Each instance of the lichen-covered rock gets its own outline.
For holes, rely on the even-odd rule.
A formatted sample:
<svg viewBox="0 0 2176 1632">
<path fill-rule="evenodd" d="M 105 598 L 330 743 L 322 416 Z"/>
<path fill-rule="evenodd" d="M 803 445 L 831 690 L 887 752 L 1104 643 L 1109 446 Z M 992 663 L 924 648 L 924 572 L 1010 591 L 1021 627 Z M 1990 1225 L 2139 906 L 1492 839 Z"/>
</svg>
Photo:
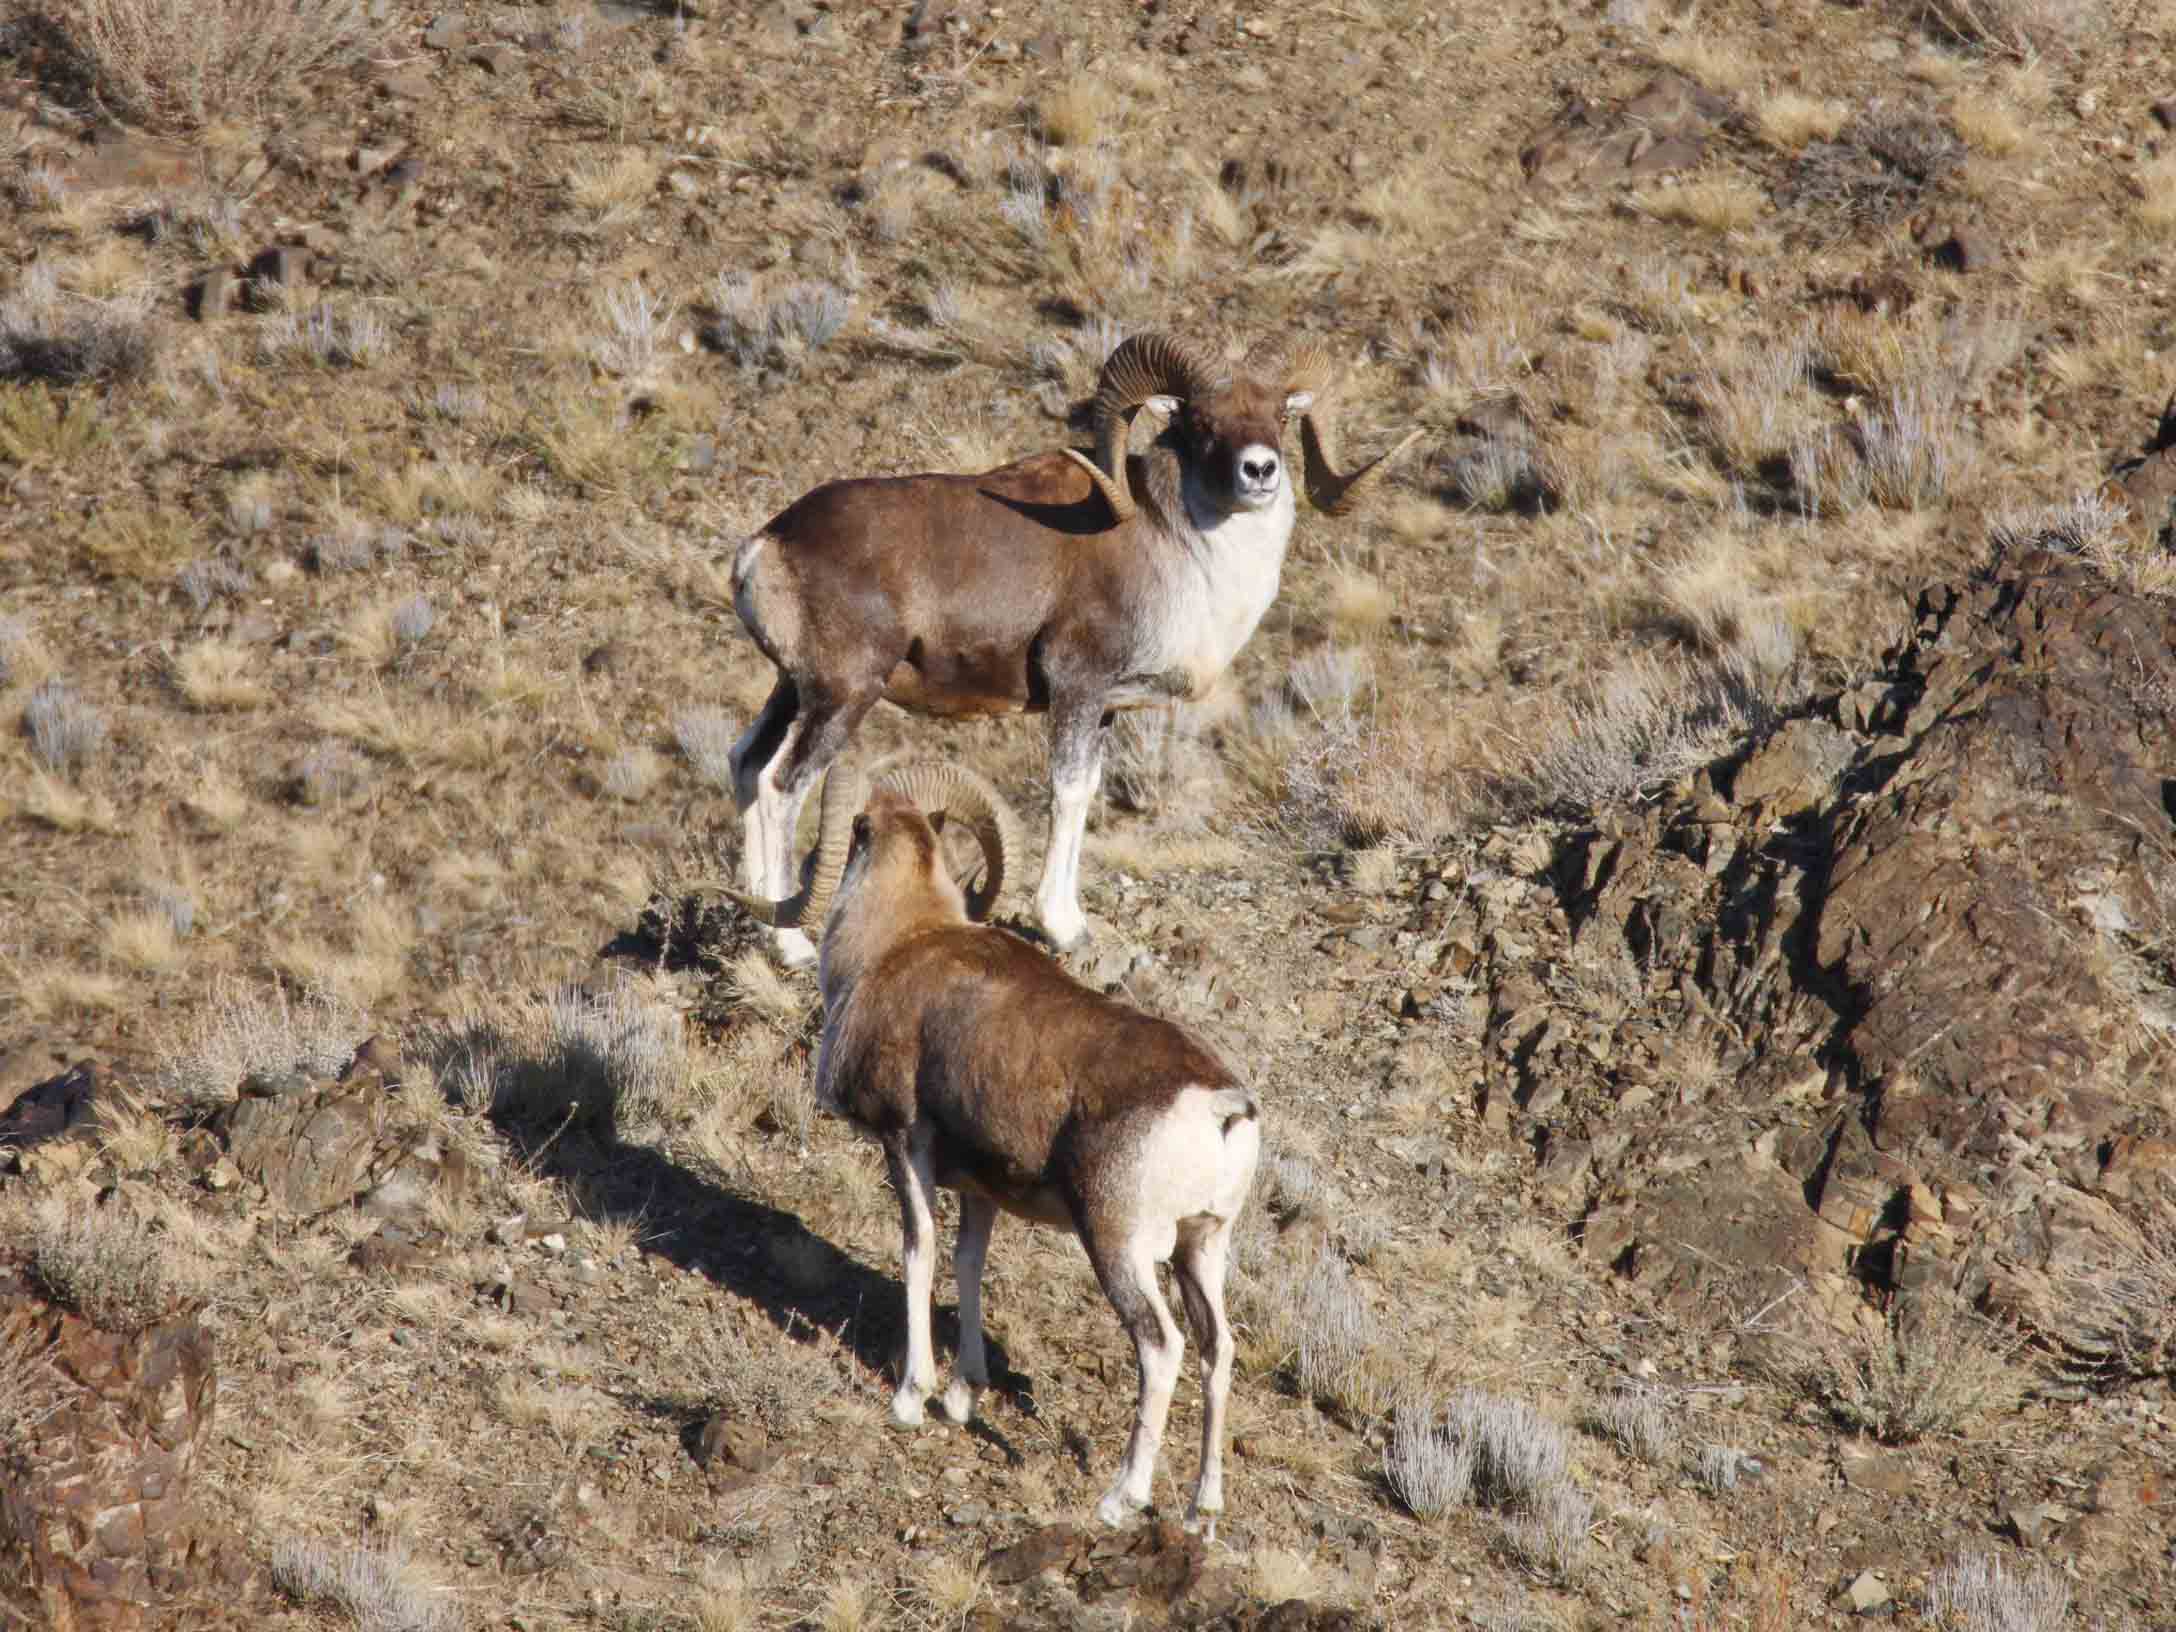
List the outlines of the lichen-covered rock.
<svg viewBox="0 0 2176 1632">
<path fill-rule="evenodd" d="M 464 1154 L 403 1113 L 389 1093 L 385 1065 L 398 1057 L 373 1039 L 337 1082 L 313 1081 L 301 1075 L 249 1079 L 238 1098 L 215 1114 L 209 1126 L 243 1181 L 260 1186 L 273 1207 L 308 1215 L 355 1201 L 384 1216 L 401 1216 L 421 1208 L 435 1186 L 459 1190 L 473 1181 Z"/>
</svg>

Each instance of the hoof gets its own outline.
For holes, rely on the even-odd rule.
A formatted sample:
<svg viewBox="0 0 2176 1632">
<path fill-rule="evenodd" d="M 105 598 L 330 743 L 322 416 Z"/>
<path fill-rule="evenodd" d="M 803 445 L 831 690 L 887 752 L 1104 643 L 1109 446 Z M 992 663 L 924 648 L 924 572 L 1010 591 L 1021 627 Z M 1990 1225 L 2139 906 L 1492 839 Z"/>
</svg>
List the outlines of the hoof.
<svg viewBox="0 0 2176 1632">
<path fill-rule="evenodd" d="M 923 1426 L 927 1418 L 922 1399 L 912 1392 L 903 1389 L 894 1395 L 890 1411 L 894 1421 L 898 1426 L 913 1428 Z"/>
<path fill-rule="evenodd" d="M 944 1417 L 954 1425 L 965 1426 L 973 1419 L 979 1392 L 964 1381 L 954 1380 L 942 1398 L 941 1409 Z"/>
<path fill-rule="evenodd" d="M 775 953 L 782 966 L 788 969 L 802 969 L 814 966 L 818 956 L 816 945 L 807 934 L 797 929 L 779 931 L 775 938 Z"/>
<path fill-rule="evenodd" d="M 1186 1533 L 1200 1536 L 1204 1543 L 1214 1542 L 1218 1517 L 1215 1511 L 1203 1512 L 1190 1510 L 1182 1525 Z"/>
<path fill-rule="evenodd" d="M 1115 1528 L 1125 1525 L 1147 1508 L 1146 1501 L 1134 1501 L 1119 1490 L 1114 1489 L 1103 1497 L 1096 1510 L 1099 1521 L 1109 1527 Z"/>
</svg>

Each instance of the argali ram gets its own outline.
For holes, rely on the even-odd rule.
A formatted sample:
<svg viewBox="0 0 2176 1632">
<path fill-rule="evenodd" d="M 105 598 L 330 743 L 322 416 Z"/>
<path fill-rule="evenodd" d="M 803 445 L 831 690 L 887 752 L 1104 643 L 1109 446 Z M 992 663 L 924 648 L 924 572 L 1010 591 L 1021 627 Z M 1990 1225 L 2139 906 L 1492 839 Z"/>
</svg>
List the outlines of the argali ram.
<svg viewBox="0 0 2176 1632">
<path fill-rule="evenodd" d="M 977 921 L 996 899 L 1017 846 L 1012 818 L 992 788 L 954 765 L 925 765 L 880 777 L 864 810 L 860 778 L 835 769 L 824 782 L 817 845 L 802 891 L 785 902 L 735 897 L 773 927 L 818 927 L 824 1021 L 815 1082 L 817 1102 L 878 1141 L 900 1203 L 908 1344 L 892 1413 L 901 1424 L 919 1424 L 938 1380 L 931 1339 L 935 1190 L 957 1191 L 960 1217 L 955 1255 L 961 1337 L 943 1414 L 965 1424 L 988 1380 L 979 1295 L 987 1250 L 999 1211 L 1075 1233 L 1137 1351 L 1140 1393 L 1124 1460 L 1096 1511 L 1114 1526 L 1149 1505 L 1154 1469 L 1183 1354 L 1182 1339 L 1158 1284 L 1157 1265 L 1169 1261 L 1200 1352 L 1204 1395 L 1201 1458 L 1187 1523 L 1212 1528 L 1223 1503 L 1222 1458 L 1234 1350 L 1223 1294 L 1232 1229 L 1250 1190 L 1262 1139 L 1259 1101 L 1214 1052 L 1179 1026 L 1085 987 L 1024 938 Z M 985 881 L 970 897 L 947 872 L 938 839 L 949 812 L 971 827 L 987 858 Z"/>
<path fill-rule="evenodd" d="M 1229 372 L 1202 352 L 1160 333 L 1124 340 L 1104 363 L 1094 406 L 1096 456 L 1055 449 L 982 473 L 832 480 L 795 501 L 739 546 L 730 574 L 736 612 L 779 674 L 769 698 L 731 751 L 735 796 L 744 818 L 743 881 L 750 892 L 776 900 L 792 890 L 792 844 L 802 804 L 876 700 L 945 717 L 1048 711 L 1051 832 L 1036 902 L 1040 925 L 1061 950 L 1086 932 L 1077 879 L 1086 818 L 1101 775 L 1107 727 L 1115 711 L 1203 697 L 1246 643 L 1275 597 L 1297 507 L 1280 450 L 1284 419 L 1300 414 L 1307 495 L 1320 510 L 1338 511 L 1419 433 L 1348 475 L 1335 470 L 1331 426 L 1318 400 L 1331 381 L 1330 357 L 1320 345 L 1253 356 Z M 1132 415 L 1146 404 L 1169 418 L 1144 454 L 1126 452 Z M 814 958 L 807 936 L 781 931 L 777 950 L 789 964 Z"/>
</svg>

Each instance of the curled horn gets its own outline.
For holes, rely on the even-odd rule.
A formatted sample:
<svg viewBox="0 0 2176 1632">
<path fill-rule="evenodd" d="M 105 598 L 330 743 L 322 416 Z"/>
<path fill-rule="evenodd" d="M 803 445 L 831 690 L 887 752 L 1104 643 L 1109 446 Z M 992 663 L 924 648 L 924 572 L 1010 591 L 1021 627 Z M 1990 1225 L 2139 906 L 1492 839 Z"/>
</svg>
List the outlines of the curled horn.
<svg viewBox="0 0 2176 1632">
<path fill-rule="evenodd" d="M 966 823 L 978 841 L 984 856 L 983 883 L 965 891 L 968 916 L 977 922 L 986 918 L 1001 894 L 1013 858 L 1020 854 L 1016 820 L 1003 799 L 988 782 L 957 764 L 924 761 L 906 765 L 880 776 L 881 785 L 906 797 L 925 812 L 942 810 Z M 966 887 L 970 878 L 959 880 Z"/>
<path fill-rule="evenodd" d="M 775 928 L 794 928 L 813 923 L 820 931 L 845 868 L 853 821 L 862 809 L 865 795 L 861 777 L 836 766 L 826 776 L 821 796 L 818 838 L 806 881 L 800 893 L 777 902 L 729 889 L 723 892 L 761 922 Z"/>
<path fill-rule="evenodd" d="M 1133 413 L 1150 397 L 1167 394 L 1185 400 L 1205 393 L 1210 383 L 1210 372 L 1194 350 L 1167 334 L 1153 333 L 1131 337 L 1115 348 L 1103 366 L 1093 410 L 1096 447 L 1094 460 L 1071 448 L 1065 451 L 1088 473 L 1120 524 L 1132 519 L 1137 509 L 1126 477 L 1126 443 Z"/>
<path fill-rule="evenodd" d="M 1319 343 L 1310 343 L 1295 355 L 1288 371 L 1287 393 L 1311 392 L 1317 400 L 1301 414 L 1301 435 L 1306 493 L 1313 507 L 1327 514 L 1340 514 L 1383 473 L 1389 462 L 1419 439 L 1421 432 L 1416 428 L 1387 451 L 1347 474 L 1336 470 L 1337 455 L 1334 428 L 1322 401 L 1332 381 L 1333 371 L 1329 354 Z"/>
</svg>

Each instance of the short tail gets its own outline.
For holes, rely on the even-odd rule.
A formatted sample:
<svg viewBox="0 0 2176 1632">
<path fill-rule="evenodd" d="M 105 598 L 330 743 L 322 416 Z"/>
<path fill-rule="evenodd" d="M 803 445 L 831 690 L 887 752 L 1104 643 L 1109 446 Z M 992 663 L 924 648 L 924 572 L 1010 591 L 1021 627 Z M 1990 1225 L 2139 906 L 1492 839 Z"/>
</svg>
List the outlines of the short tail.
<svg viewBox="0 0 2176 1632">
<path fill-rule="evenodd" d="M 1260 1116 L 1259 1102 L 1251 1090 L 1239 1086 L 1212 1091 L 1210 1106 L 1219 1119 L 1221 1132 L 1228 1135 L 1233 1125 L 1241 1120 L 1258 1120 Z"/>
</svg>

